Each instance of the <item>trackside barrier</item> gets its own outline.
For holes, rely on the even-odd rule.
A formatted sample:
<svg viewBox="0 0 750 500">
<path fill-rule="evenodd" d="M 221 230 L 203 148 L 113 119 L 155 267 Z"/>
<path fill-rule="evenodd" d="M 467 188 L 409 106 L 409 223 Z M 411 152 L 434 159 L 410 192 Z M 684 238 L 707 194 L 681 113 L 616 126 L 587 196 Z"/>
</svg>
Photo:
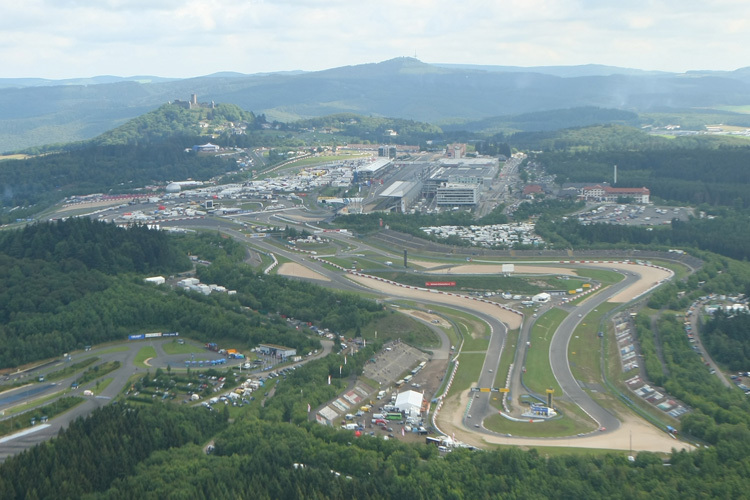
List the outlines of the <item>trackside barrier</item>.
<svg viewBox="0 0 750 500">
<path fill-rule="evenodd" d="M 454 360 L 454 367 L 452 371 L 445 389 L 442 394 L 438 397 L 438 403 L 432 416 L 432 424 L 438 433 L 447 436 L 447 434 L 440 429 L 437 424 L 437 417 L 441 409 L 444 402 L 444 397 L 449 391 L 453 381 L 458 369 L 459 363 L 457 356 Z"/>
<path fill-rule="evenodd" d="M 264 274 L 268 274 L 278 265 L 278 261 L 275 256 L 275 255 L 271 253 L 270 256 L 272 257 L 273 261 L 271 265 L 264 270 Z"/>
</svg>

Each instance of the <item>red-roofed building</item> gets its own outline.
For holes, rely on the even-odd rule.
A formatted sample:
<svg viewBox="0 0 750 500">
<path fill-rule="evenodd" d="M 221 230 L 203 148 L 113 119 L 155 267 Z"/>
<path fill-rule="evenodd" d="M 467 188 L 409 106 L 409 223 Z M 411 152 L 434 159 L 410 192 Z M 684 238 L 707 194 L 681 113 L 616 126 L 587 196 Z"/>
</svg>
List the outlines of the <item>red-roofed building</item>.
<svg viewBox="0 0 750 500">
<path fill-rule="evenodd" d="M 622 198 L 631 198 L 637 203 L 646 204 L 650 202 L 650 190 L 645 187 L 637 188 L 615 188 L 608 186 L 594 185 L 596 186 L 586 186 L 581 189 L 581 197 L 587 201 L 593 201 L 616 202 Z"/>
<path fill-rule="evenodd" d="M 536 195 L 543 194 L 543 190 L 541 185 L 537 184 L 529 184 L 524 187 L 523 194 L 524 197 L 532 198 Z"/>
</svg>

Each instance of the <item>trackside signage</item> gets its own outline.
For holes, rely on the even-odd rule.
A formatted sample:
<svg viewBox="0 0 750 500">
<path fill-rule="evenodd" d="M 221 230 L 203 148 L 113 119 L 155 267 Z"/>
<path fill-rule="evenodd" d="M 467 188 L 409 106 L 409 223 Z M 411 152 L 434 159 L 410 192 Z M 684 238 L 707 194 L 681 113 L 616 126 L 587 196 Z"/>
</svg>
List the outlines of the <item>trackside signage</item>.
<svg viewBox="0 0 750 500">
<path fill-rule="evenodd" d="M 427 287 L 452 287 L 456 285 L 456 281 L 439 281 L 437 282 L 426 282 L 425 285 Z"/>
</svg>

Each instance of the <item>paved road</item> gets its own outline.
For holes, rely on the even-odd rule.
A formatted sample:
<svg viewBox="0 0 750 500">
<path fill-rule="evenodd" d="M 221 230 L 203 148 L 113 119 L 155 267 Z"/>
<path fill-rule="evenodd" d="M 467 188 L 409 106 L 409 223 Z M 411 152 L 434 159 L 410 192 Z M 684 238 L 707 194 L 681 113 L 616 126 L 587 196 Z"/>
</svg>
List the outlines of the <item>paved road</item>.
<svg viewBox="0 0 750 500">
<path fill-rule="evenodd" d="M 23 432 L 0 438 L 0 462 L 13 455 L 56 436 L 61 429 L 65 428 L 78 417 L 85 417 L 98 408 L 110 403 L 125 387 L 131 375 L 138 372 L 145 372 L 146 368 L 138 368 L 134 366 L 135 357 L 141 348 L 151 344 L 161 355 L 149 362 L 154 368 L 165 367 L 170 363 L 174 366 L 181 366 L 187 355 L 179 355 L 180 360 L 176 361 L 175 356 L 166 356 L 161 345 L 165 342 L 172 342 L 172 338 L 149 341 L 135 341 L 125 344 L 127 351 L 101 353 L 111 349 L 111 345 L 95 348 L 90 351 L 73 354 L 70 364 L 94 356 L 100 357 L 96 364 L 117 360 L 121 362 L 121 368 L 105 376 L 114 380 L 97 396 L 85 397 L 86 401 L 57 417 L 50 419 L 47 424 L 28 429 Z M 70 387 L 71 383 L 79 374 L 57 381 L 44 391 L 34 395 L 37 398 Z M 334 344 L 331 340 L 321 339 L 322 348 L 317 355 L 306 357 L 295 365 L 299 365 L 324 356 L 330 353 Z M 5 402 L 3 401 L 16 393 L 22 394 L 27 388 L 21 388 L 4 393 L 0 399 L 0 410 L 5 410 L 23 401 Z M 83 391 L 88 388 L 94 389 L 96 381 L 92 381 L 69 394 L 83 396 Z M 44 373 L 58 370 L 62 367 L 56 364 L 47 366 Z M 206 351 L 200 358 L 221 357 L 217 354 Z M 243 362 L 243 360 L 236 360 L 226 366 L 232 366 Z M 21 414 L 12 418 L 29 418 Z M 258 369 L 250 373 L 259 373 Z M 272 366 L 265 371 L 273 370 Z"/>
<path fill-rule="evenodd" d="M 601 427 L 605 427 L 607 431 L 612 431 L 620 426 L 619 420 L 607 410 L 603 408 L 590 397 L 580 386 L 571 371 L 568 356 L 568 347 L 572 334 L 585 316 L 613 296 L 632 285 L 638 280 L 638 276 L 628 273 L 622 281 L 602 290 L 586 300 L 576 307 L 573 314 L 568 315 L 560 324 L 551 341 L 549 357 L 552 371 L 564 394 L 567 398 L 586 412 Z"/>
<path fill-rule="evenodd" d="M 691 330 L 696 341 L 694 345 L 698 347 L 699 353 L 705 360 L 708 364 L 710 368 L 714 370 L 715 374 L 726 387 L 732 388 L 737 387 L 727 379 L 721 368 L 717 365 L 703 345 L 699 329 L 699 323 L 698 319 L 700 314 L 700 310 L 703 305 L 702 303 L 698 302 L 692 313 L 690 318 Z"/>
</svg>

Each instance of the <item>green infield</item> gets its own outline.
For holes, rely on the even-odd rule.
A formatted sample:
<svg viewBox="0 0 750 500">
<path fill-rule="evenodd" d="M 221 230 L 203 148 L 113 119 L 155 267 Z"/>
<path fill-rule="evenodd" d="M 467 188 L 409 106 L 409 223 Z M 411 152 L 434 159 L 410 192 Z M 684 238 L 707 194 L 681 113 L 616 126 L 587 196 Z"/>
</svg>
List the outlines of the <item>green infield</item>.
<svg viewBox="0 0 750 500">
<path fill-rule="evenodd" d="M 528 347 L 525 365 L 526 371 L 523 377 L 524 382 L 529 389 L 539 394 L 544 394 L 548 388 L 553 388 L 557 394 L 563 394 L 552 372 L 549 360 L 549 352 L 552 336 L 567 315 L 565 311 L 558 309 L 551 309 L 536 320 L 530 332 L 530 347 Z"/>
<path fill-rule="evenodd" d="M 146 360 L 151 359 L 156 357 L 157 355 L 156 351 L 154 347 L 149 345 L 141 348 L 136 355 L 133 362 L 135 366 L 140 367 L 150 367 L 146 364 Z"/>
<path fill-rule="evenodd" d="M 453 381 L 448 397 L 466 391 L 478 380 L 486 355 L 483 353 L 463 353 L 459 355 L 459 367 Z"/>
<path fill-rule="evenodd" d="M 162 343 L 162 348 L 167 355 L 187 354 L 196 353 L 201 353 L 206 351 L 202 348 L 188 342 L 180 343 L 176 339 L 169 342 Z"/>
<path fill-rule="evenodd" d="M 483 424 L 487 429 L 503 434 L 511 434 L 515 436 L 534 437 L 558 437 L 575 436 L 580 433 L 593 431 L 592 426 L 580 421 L 575 418 L 566 418 L 562 417 L 549 420 L 545 422 L 532 423 L 528 422 L 520 422 L 509 420 L 498 414 L 496 414 L 484 419 Z"/>
</svg>

